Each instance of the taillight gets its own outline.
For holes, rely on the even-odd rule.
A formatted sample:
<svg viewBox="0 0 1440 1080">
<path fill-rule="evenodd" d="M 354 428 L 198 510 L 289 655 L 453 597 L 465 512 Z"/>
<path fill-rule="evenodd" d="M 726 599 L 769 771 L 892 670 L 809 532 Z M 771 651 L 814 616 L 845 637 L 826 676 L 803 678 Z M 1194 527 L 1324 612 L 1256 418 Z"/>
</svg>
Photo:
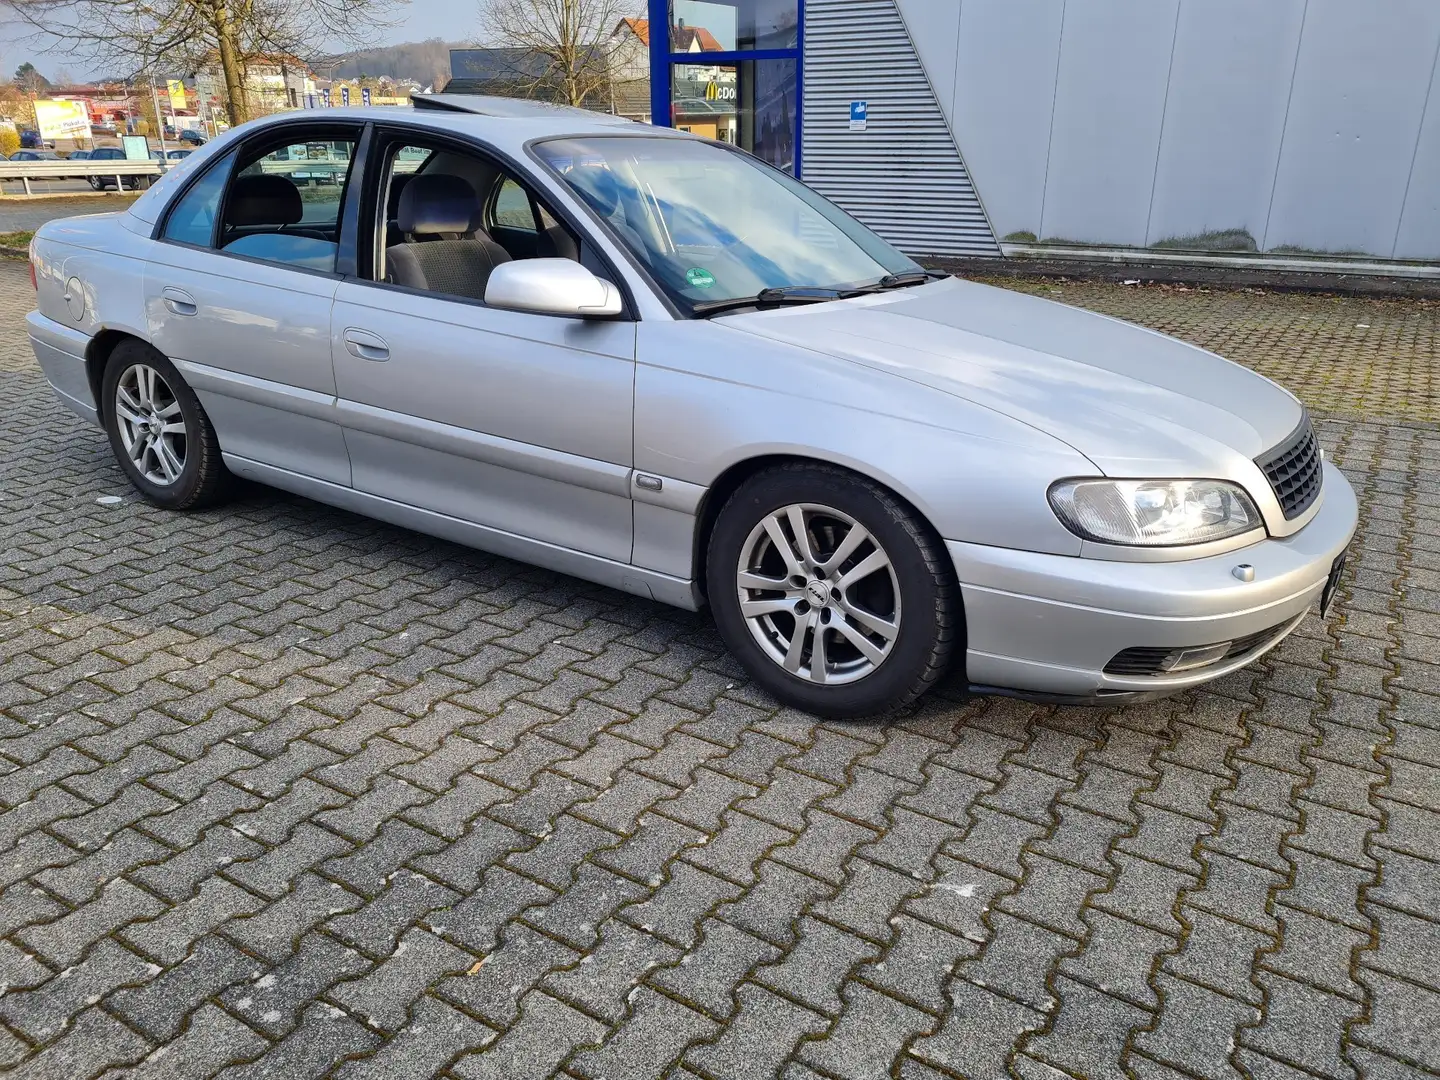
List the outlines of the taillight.
<svg viewBox="0 0 1440 1080">
<path fill-rule="evenodd" d="M 32 289 L 38 292 L 38 287 L 33 240 L 29 250 L 29 276 Z"/>
</svg>

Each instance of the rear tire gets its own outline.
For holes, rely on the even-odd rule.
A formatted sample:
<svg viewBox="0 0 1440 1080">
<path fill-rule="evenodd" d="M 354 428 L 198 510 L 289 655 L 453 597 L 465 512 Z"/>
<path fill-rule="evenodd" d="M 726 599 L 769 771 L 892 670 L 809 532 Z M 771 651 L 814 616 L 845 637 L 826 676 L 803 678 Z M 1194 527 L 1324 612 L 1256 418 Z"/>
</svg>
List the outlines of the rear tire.
<svg viewBox="0 0 1440 1080">
<path fill-rule="evenodd" d="M 219 503 L 229 494 L 233 479 L 223 463 L 217 437 L 197 397 L 167 358 L 145 343 L 133 339 L 119 344 L 109 356 L 101 384 L 101 405 L 103 420 L 115 457 L 133 486 L 151 503 L 170 510 L 194 510 Z"/>
<path fill-rule="evenodd" d="M 857 718 L 890 711 L 913 702 L 945 674 L 960 643 L 963 623 L 957 584 L 942 543 L 912 509 L 881 485 L 847 471 L 819 464 L 793 463 L 764 470 L 745 482 L 722 507 L 709 541 L 706 576 L 710 604 L 721 636 L 755 681 L 783 703 L 826 718 Z"/>
</svg>

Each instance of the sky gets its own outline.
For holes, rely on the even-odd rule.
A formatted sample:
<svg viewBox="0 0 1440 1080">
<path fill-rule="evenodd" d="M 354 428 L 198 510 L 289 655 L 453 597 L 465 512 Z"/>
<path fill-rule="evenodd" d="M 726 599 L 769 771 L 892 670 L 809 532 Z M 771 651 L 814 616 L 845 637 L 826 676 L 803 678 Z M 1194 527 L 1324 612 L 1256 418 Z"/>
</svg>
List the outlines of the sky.
<svg viewBox="0 0 1440 1080">
<path fill-rule="evenodd" d="M 394 26 L 379 34 L 375 44 L 391 44 L 437 38 L 448 40 L 465 40 L 478 35 L 479 3 L 474 0 L 411 0 L 396 12 Z M 0 22 L 0 77 L 8 79 L 20 64 L 29 59 L 45 77 L 52 79 L 57 71 L 66 68 L 78 81 L 87 81 L 108 73 L 93 70 L 82 61 L 70 58 L 59 52 L 44 50 L 38 41 L 16 40 L 26 34 L 26 28 Z"/>
</svg>

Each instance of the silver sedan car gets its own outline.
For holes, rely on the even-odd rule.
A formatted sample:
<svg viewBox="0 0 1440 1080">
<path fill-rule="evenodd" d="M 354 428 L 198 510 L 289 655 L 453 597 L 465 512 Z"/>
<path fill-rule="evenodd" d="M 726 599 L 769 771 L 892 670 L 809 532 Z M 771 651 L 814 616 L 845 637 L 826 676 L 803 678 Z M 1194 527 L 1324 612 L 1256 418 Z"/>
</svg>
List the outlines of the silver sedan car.
<svg viewBox="0 0 1440 1080">
<path fill-rule="evenodd" d="M 123 213 L 50 222 L 31 249 L 39 301 L 28 327 L 40 363 L 63 402 L 106 431 L 119 465 L 145 498 L 178 511 L 216 504 L 239 477 L 685 608 L 709 607 L 725 641 L 759 684 L 784 703 L 832 718 L 874 714 L 911 702 L 953 669 L 975 690 L 1063 702 L 1117 703 L 1173 693 L 1251 664 L 1332 597 L 1358 515 L 1353 490 L 1323 455 L 1306 412 L 1291 394 L 1252 372 L 1170 338 L 1066 306 L 929 273 L 809 188 L 729 146 L 587 113 L 504 101 L 438 97 L 410 109 L 337 109 L 256 120 L 195 151 Z"/>
</svg>

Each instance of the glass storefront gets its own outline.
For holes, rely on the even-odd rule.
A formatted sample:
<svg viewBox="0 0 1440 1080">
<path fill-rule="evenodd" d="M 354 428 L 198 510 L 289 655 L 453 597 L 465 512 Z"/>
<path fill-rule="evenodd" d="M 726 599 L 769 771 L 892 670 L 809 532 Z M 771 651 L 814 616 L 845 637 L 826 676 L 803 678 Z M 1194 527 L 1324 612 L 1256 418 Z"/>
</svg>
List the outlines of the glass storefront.
<svg viewBox="0 0 1440 1080">
<path fill-rule="evenodd" d="M 803 12 L 800 0 L 650 0 L 652 26 L 661 15 L 669 28 L 669 42 L 652 43 L 652 63 L 664 78 L 655 79 L 655 122 L 739 146 L 780 169 L 798 175 L 801 104 L 801 51 L 803 35 Z"/>
</svg>

